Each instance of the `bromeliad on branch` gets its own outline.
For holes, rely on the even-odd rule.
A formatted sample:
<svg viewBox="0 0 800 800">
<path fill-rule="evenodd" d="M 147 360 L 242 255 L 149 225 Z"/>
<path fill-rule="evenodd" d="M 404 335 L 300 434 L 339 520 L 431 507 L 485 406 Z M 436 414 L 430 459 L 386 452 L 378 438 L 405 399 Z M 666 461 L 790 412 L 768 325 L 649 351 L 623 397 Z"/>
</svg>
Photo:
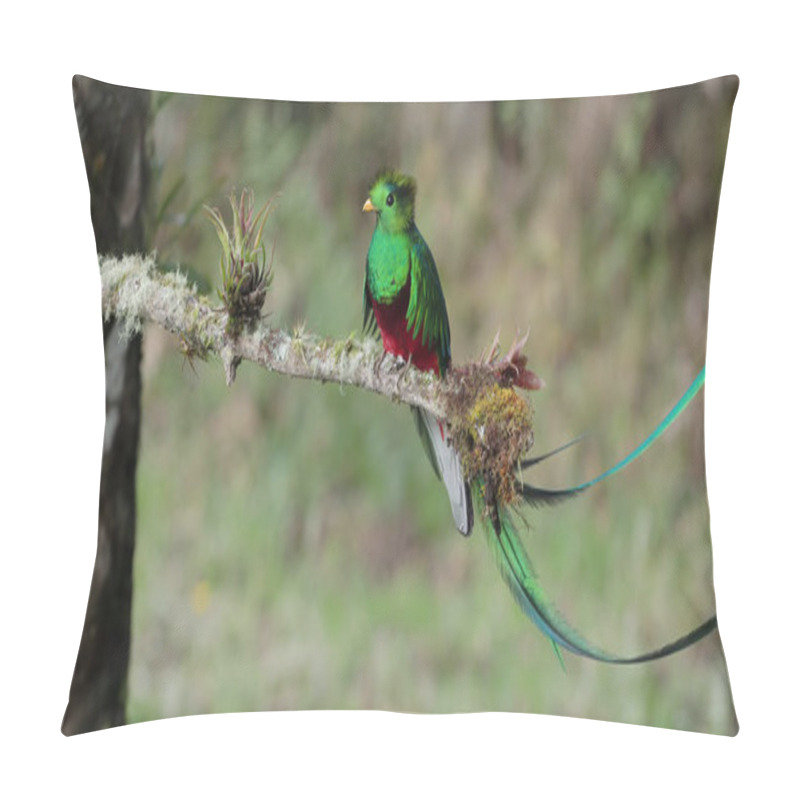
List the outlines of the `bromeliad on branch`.
<svg viewBox="0 0 800 800">
<path fill-rule="evenodd" d="M 544 384 L 528 369 L 521 351 L 523 340 L 477 382 L 466 381 L 471 390 L 451 426 L 424 409 L 412 409 L 427 455 L 447 490 L 456 527 L 463 535 L 470 535 L 474 521 L 473 506 L 479 509 L 493 553 L 505 580 L 518 604 L 550 641 L 563 667 L 560 648 L 606 663 L 631 664 L 655 660 L 684 649 L 716 628 L 716 617 L 712 617 L 686 635 L 658 649 L 631 658 L 611 654 L 590 643 L 567 622 L 543 592 L 511 517 L 510 505 L 520 499 L 533 506 L 557 503 L 575 496 L 618 471 L 642 454 L 672 423 L 704 384 L 704 370 L 660 425 L 630 455 L 593 480 L 562 490 L 543 489 L 524 483 L 518 478 L 518 470 L 533 466 L 568 446 L 534 458 L 522 458 L 534 443 L 527 405 L 512 387 L 538 389 Z M 416 226 L 414 217 L 416 193 L 415 179 L 392 170 L 382 170 L 374 181 L 362 210 L 376 213 L 377 221 L 367 255 L 363 299 L 365 331 L 381 335 L 384 351 L 421 370 L 432 372 L 443 379 L 451 366 L 450 330 L 444 294 L 431 251 Z"/>
<path fill-rule="evenodd" d="M 236 334 L 259 318 L 272 279 L 271 266 L 266 260 L 266 253 L 262 238 L 265 224 L 272 210 L 272 200 L 255 212 L 253 190 L 244 189 L 238 202 L 232 192 L 229 198 L 232 214 L 232 224 L 230 230 L 226 227 L 219 209 L 204 206 L 204 210 L 215 227 L 222 249 L 220 268 L 223 289 L 218 293 L 227 311 L 229 332 Z"/>
</svg>

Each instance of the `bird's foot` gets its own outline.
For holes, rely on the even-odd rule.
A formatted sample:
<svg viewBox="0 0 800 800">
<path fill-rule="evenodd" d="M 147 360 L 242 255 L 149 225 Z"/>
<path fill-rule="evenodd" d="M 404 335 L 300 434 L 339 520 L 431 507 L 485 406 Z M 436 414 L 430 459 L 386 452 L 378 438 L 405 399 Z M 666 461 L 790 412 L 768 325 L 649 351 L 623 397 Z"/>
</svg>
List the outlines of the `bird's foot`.
<svg viewBox="0 0 800 800">
<path fill-rule="evenodd" d="M 410 355 L 409 358 L 401 368 L 398 378 L 397 385 L 398 391 L 402 384 L 412 364 L 412 359 Z"/>
<path fill-rule="evenodd" d="M 379 373 L 382 365 L 387 353 L 384 349 L 379 358 L 375 361 L 373 369 L 373 373 L 375 378 L 377 379 Z"/>
</svg>

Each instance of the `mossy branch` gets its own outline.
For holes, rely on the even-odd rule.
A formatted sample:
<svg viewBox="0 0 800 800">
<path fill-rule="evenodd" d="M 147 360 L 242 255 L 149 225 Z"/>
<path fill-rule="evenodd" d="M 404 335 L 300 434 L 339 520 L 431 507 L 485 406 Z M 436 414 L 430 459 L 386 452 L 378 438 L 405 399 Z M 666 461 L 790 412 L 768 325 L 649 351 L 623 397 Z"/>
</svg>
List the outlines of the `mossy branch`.
<svg viewBox="0 0 800 800">
<path fill-rule="evenodd" d="M 150 321 L 178 336 L 187 355 L 204 359 L 214 354 L 222 360 L 228 385 L 233 384 L 238 364 L 244 359 L 271 371 L 295 377 L 360 387 L 407 404 L 421 406 L 442 417 L 446 416 L 446 394 L 456 389 L 434 379 L 432 375 L 410 369 L 404 373 L 396 360 L 388 356 L 379 364 L 383 352 L 379 342 L 351 337 L 341 340 L 322 337 L 300 330 L 289 332 L 271 327 L 262 319 L 241 331 L 233 333 L 224 307 L 212 306 L 210 299 L 200 295 L 181 273 L 174 272 L 164 273 L 157 270 L 153 256 L 128 255 L 120 259 L 100 258 L 103 312 L 106 318 L 112 315 L 124 321 L 123 330 L 129 334 L 140 330 L 143 321 Z"/>
<path fill-rule="evenodd" d="M 527 368 L 522 349 L 525 339 L 515 343 L 505 357 L 498 358 L 497 338 L 484 359 L 464 365 L 451 367 L 445 379 L 439 381 L 432 374 L 404 368 L 401 362 L 384 354 L 379 341 L 352 337 L 340 340 L 317 336 L 300 328 L 290 332 L 269 326 L 262 317 L 245 325 L 232 324 L 225 306 L 212 306 L 210 299 L 200 295 L 180 272 L 159 272 L 152 256 L 127 255 L 121 258 L 100 258 L 103 309 L 106 319 L 112 315 L 122 321 L 123 336 L 140 330 L 146 319 L 177 335 L 187 357 L 206 359 L 214 354 L 221 359 L 228 385 L 233 384 L 238 366 L 244 359 L 276 373 L 295 377 L 359 387 L 411 406 L 421 406 L 447 422 L 455 445 L 461 455 L 467 479 L 480 475 L 511 502 L 510 490 L 502 491 L 519 458 L 533 443 L 530 406 L 514 390 L 514 386 L 537 390 L 543 382 Z"/>
</svg>

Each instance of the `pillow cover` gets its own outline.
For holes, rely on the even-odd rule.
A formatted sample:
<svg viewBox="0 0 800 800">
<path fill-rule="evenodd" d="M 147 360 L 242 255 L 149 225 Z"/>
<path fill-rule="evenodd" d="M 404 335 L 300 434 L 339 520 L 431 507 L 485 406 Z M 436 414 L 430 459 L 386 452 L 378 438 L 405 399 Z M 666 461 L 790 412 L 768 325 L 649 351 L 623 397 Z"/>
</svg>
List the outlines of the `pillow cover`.
<svg viewBox="0 0 800 800">
<path fill-rule="evenodd" d="M 521 711 L 584 717 L 732 735 L 738 730 L 715 613 L 704 464 L 702 392 L 711 256 L 728 132 L 738 81 L 734 76 L 638 95 L 537 101 L 418 104 L 299 103 L 152 93 L 75 77 L 73 87 L 104 287 L 107 416 L 101 482 L 97 562 L 63 730 L 68 734 L 161 717 L 227 711 L 290 709 L 379 709 L 422 712 Z M 342 371 L 365 341 L 411 360 L 411 366 L 374 357 L 361 385 L 384 381 L 397 394 L 431 386 L 417 366 L 466 384 L 474 372 L 500 381 L 463 416 L 473 424 L 464 446 L 452 405 L 440 428 L 445 447 L 458 454 L 457 487 L 467 485 L 470 537 L 457 536 L 446 488 L 431 469 L 404 408 L 351 386 Z M 284 353 L 310 381 L 299 381 L 252 364 L 269 348 L 268 329 L 285 337 Z M 486 453 L 495 411 L 504 415 L 497 462 L 471 463 L 472 452 Z M 448 465 L 436 451 L 436 414 L 432 428 L 419 428 L 431 461 L 449 488 Z M 334 353 L 332 373 L 317 371 L 310 333 Z M 512 423 L 526 424 L 533 420 L 518 451 L 510 448 Z M 221 325 L 228 351 L 206 329 L 240 313 L 242 322 Z M 566 498 L 523 488 L 520 481 L 549 489 L 579 488 Z M 230 273 L 240 251 L 261 269 Z M 169 293 L 166 311 L 148 295 L 150 283 Z M 417 328 L 409 302 L 425 310 Z"/>
</svg>

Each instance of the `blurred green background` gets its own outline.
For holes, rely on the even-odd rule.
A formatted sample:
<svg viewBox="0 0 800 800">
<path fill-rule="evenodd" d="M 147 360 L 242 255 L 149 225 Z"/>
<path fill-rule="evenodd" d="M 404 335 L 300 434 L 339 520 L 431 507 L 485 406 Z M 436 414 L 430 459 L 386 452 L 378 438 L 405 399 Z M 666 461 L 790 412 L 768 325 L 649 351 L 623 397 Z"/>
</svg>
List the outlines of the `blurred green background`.
<svg viewBox="0 0 800 800">
<path fill-rule="evenodd" d="M 540 485 L 560 486 L 591 478 L 626 454 L 660 422 L 703 365 L 713 236 L 735 80 L 722 80 L 643 95 L 587 99 L 457 104 L 304 104 L 173 95 L 160 105 L 152 127 L 158 202 L 172 198 L 154 233 L 160 263 L 179 264 L 207 292 L 217 286 L 219 251 L 214 229 L 196 210 L 203 201 L 228 212 L 226 194 L 249 185 L 260 203 L 280 194 L 265 237 L 275 243 L 274 282 L 266 303 L 269 324 L 343 338 L 360 328 L 364 262 L 375 218 L 360 211 L 375 172 L 385 164 L 413 174 L 418 180 L 417 223 L 435 255 L 448 304 L 455 363 L 475 359 L 500 328 L 502 348 L 530 328 L 526 354 L 548 386 L 532 396 L 538 453 L 585 432 L 588 438 L 528 476 Z M 445 492 L 430 469 L 407 409 L 365 392 L 284 378 L 243 363 L 233 388 L 227 389 L 219 362 L 187 364 L 174 338 L 151 325 L 145 329 L 129 721 L 220 711 L 371 708 L 423 712 L 503 710 L 568 715 L 722 733 L 737 730 L 719 635 L 663 661 L 632 667 L 603 665 L 566 654 L 563 672 L 548 642 L 518 610 L 492 561 L 480 527 L 466 540 L 454 529 Z M 629 656 L 677 638 L 714 612 L 704 459 L 702 392 L 672 429 L 636 464 L 569 504 L 528 514 L 527 549 L 552 600 L 587 638 L 606 649 Z"/>
</svg>

